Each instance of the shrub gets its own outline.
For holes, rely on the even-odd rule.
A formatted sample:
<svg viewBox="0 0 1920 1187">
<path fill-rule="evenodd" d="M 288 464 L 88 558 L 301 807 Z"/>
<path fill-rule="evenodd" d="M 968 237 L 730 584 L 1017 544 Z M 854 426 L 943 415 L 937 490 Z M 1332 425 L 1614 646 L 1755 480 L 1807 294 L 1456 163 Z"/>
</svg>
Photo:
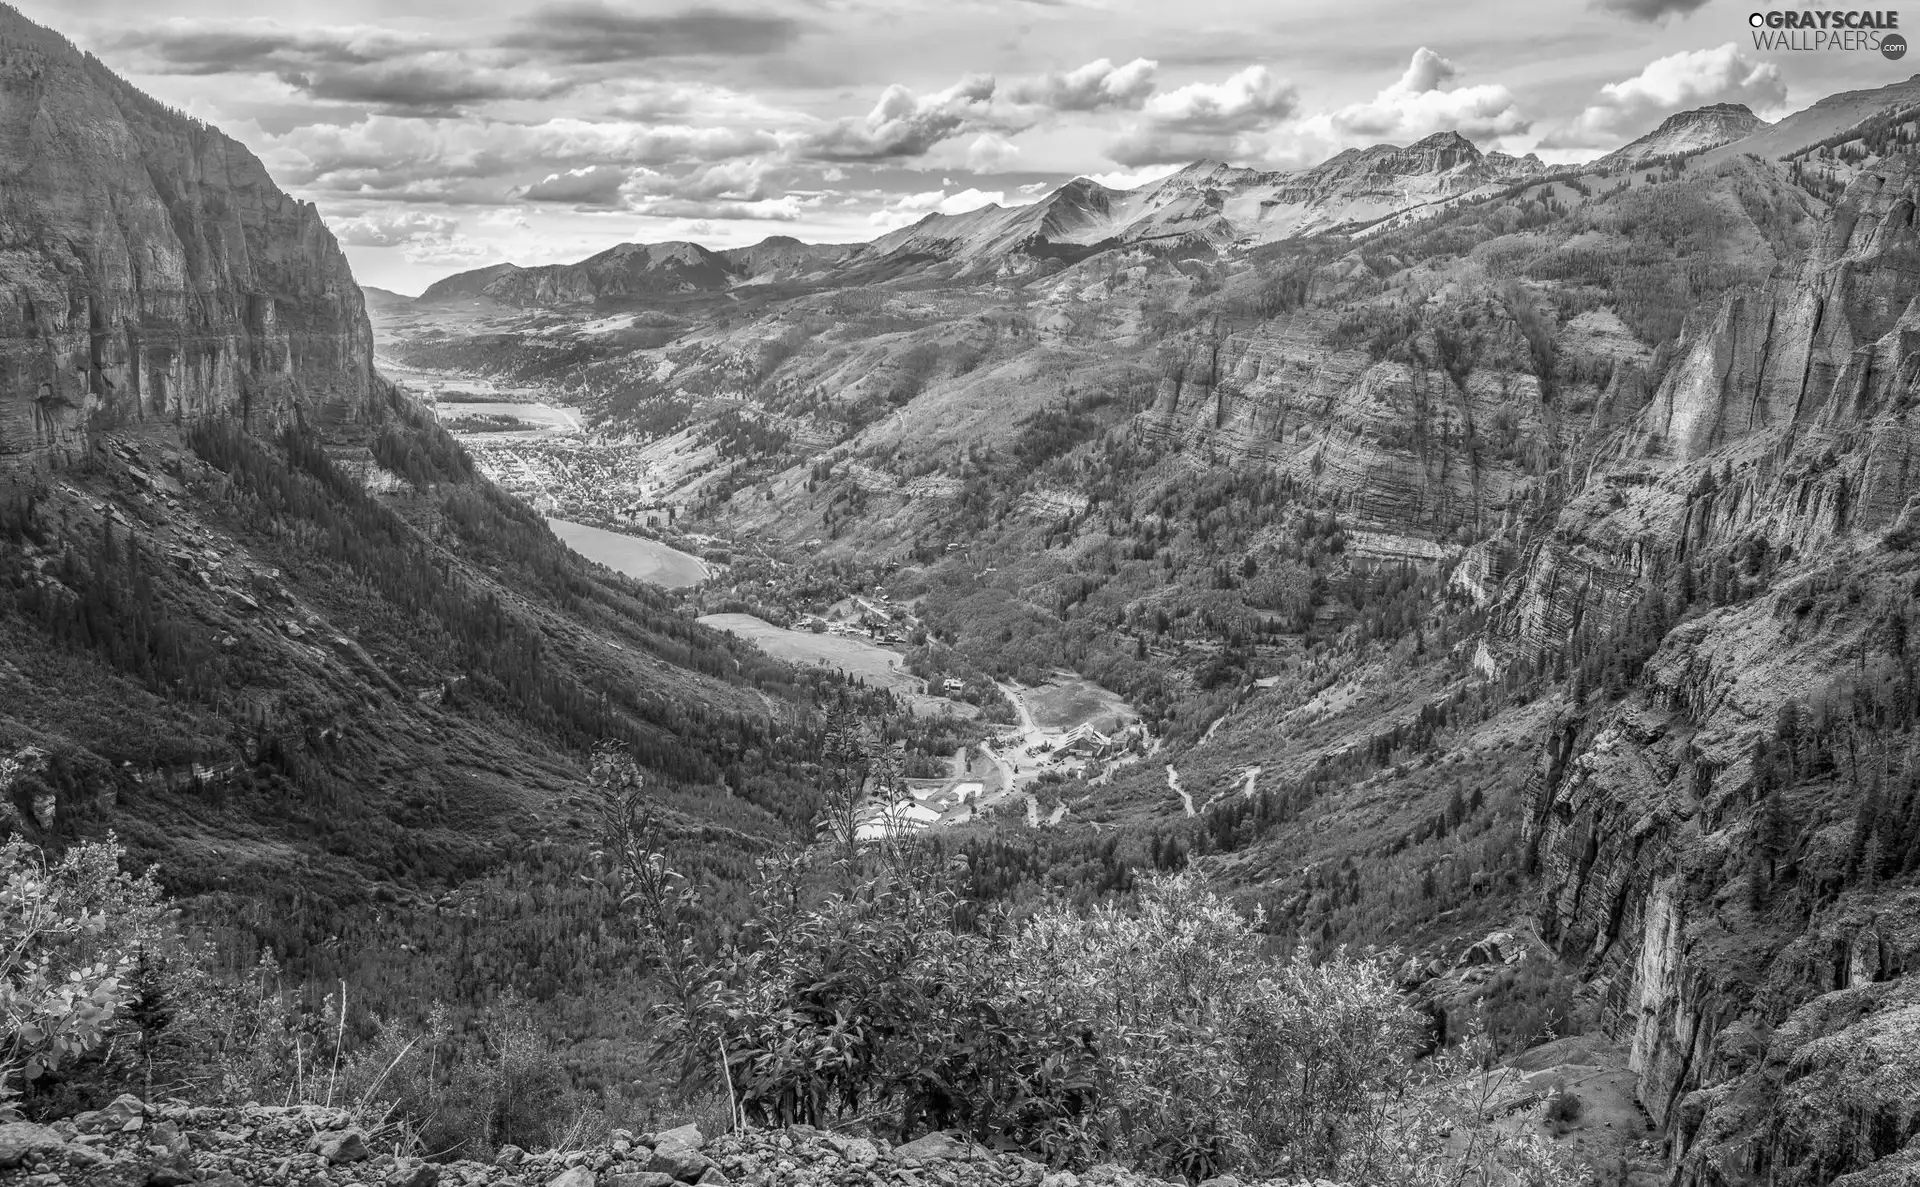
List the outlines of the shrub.
<svg viewBox="0 0 1920 1187">
<path fill-rule="evenodd" d="M 112 837 L 75 846 L 50 866 L 39 849 L 15 837 L 0 846 L 0 934 L 5 954 L 0 976 L 0 1026 L 4 1026 L 5 1050 L 0 1055 L 0 1090 L 12 1095 L 101 1046 L 135 996 L 131 979 L 141 948 L 155 942 L 167 925 L 167 911 L 150 874 L 135 878 L 119 868 L 124 851 Z"/>
</svg>

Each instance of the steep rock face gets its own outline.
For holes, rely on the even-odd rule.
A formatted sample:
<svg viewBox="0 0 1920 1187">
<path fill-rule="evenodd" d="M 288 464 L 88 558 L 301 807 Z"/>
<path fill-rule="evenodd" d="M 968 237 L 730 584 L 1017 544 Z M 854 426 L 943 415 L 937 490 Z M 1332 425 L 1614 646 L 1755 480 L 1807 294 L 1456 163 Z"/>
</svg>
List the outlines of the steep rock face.
<svg viewBox="0 0 1920 1187">
<path fill-rule="evenodd" d="M 1562 512 L 1554 537 L 1535 550 L 1529 564 L 1539 569 L 1506 590 L 1503 641 L 1529 657 L 1560 650 L 1588 610 L 1618 616 L 1654 556 L 1680 560 L 1737 539 L 1758 534 L 1773 548 L 1804 552 L 1892 525 L 1920 480 L 1920 427 L 1900 414 L 1913 384 L 1911 357 L 1920 339 L 1920 235 L 1914 227 L 1914 184 L 1909 166 L 1891 163 L 1862 177 L 1835 210 L 1795 276 L 1727 295 L 1709 323 L 1691 339 L 1633 424 L 1603 451 L 1606 460 Z M 1563 579 L 1569 563 L 1589 572 L 1590 578 L 1572 584 Z M 1638 403 L 1630 393 L 1614 393 L 1614 403 Z"/>
<path fill-rule="evenodd" d="M 0 6 L 0 449 L 16 455 L 74 445 L 88 427 L 231 412 L 259 425 L 303 411 L 339 421 L 361 417 L 373 384 L 371 329 L 345 259 L 315 209 L 280 192 L 254 155 L 223 134 L 152 102 L 52 33 Z"/>
<path fill-rule="evenodd" d="M 1638 694 L 1610 713 L 1572 706 L 1555 729 L 1530 783 L 1530 835 L 1543 880 L 1539 932 L 1588 978 L 1610 1027 L 1629 1044 L 1644 1106 L 1667 1129 L 1680 1184 L 1812 1183 L 1890 1155 L 1914 1132 L 1904 1103 L 1840 1071 L 1866 1005 L 1838 1000 L 1920 964 L 1920 932 L 1891 925 L 1898 896 L 1862 872 L 1877 795 L 1866 758 L 1806 760 L 1808 730 L 1827 731 L 1841 754 L 1853 741 L 1859 689 L 1903 686 L 1914 559 L 1887 531 L 1904 532 L 1920 480 L 1912 407 L 1920 391 L 1913 359 L 1920 346 L 1920 243 L 1914 226 L 1920 166 L 1910 158 L 1879 164 L 1849 188 L 1798 274 L 1730 297 L 1678 361 L 1644 411 L 1504 590 L 1499 636 L 1516 649 L 1559 650 L 1596 611 L 1620 623 L 1657 568 L 1751 558 L 1744 593 L 1675 627 L 1649 662 Z M 1805 1107 L 1812 1083 L 1847 1083 L 1849 1095 L 1828 1100 L 1863 1137 L 1849 1139 Z M 1796 777 L 1783 783 L 1772 756 L 1784 744 Z"/>
<path fill-rule="evenodd" d="M 1547 459 L 1578 431 L 1585 417 L 1561 417 L 1543 403 L 1538 379 L 1529 371 L 1524 340 L 1510 323 L 1491 328 L 1479 364 L 1457 377 L 1427 361 L 1439 356 L 1430 332 L 1419 333 L 1407 358 L 1374 359 L 1366 350 L 1340 346 L 1334 315 L 1309 314 L 1270 323 L 1258 330 L 1189 344 L 1183 362 L 1161 381 L 1148 427 L 1227 461 L 1258 461 L 1333 502 L 1352 526 L 1444 540 L 1464 526 L 1476 539 L 1499 530 L 1539 494 Z M 1586 385 L 1567 391 L 1568 400 L 1595 403 L 1604 394 Z"/>
</svg>

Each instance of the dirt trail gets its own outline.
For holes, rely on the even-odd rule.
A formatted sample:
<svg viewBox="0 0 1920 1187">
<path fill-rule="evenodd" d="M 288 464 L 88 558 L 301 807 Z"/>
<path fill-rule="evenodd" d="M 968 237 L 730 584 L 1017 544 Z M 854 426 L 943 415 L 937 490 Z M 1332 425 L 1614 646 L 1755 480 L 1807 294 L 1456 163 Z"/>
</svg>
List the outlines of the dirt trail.
<svg viewBox="0 0 1920 1187">
<path fill-rule="evenodd" d="M 1197 815 L 1191 794 L 1182 786 L 1179 774 L 1172 765 L 1168 764 L 1165 769 L 1169 788 L 1178 795 L 1183 804 L 1186 816 L 1191 817 Z"/>
</svg>

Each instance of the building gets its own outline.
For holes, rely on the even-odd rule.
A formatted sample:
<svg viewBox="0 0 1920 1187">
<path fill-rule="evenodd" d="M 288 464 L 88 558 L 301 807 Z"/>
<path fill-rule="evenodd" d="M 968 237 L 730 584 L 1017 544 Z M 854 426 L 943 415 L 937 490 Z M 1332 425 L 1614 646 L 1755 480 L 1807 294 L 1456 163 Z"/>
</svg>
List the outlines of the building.
<svg viewBox="0 0 1920 1187">
<path fill-rule="evenodd" d="M 1115 749 L 1114 740 L 1088 724 L 1082 723 L 1066 733 L 1053 748 L 1061 756 L 1076 755 L 1092 758 L 1104 757 Z"/>
</svg>

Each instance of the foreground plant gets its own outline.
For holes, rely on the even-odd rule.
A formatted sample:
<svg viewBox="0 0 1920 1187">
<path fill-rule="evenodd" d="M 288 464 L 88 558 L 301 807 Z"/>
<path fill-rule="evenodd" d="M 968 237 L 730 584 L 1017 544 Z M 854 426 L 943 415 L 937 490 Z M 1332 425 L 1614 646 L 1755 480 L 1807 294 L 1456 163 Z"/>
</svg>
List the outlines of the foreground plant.
<svg viewBox="0 0 1920 1187">
<path fill-rule="evenodd" d="M 1392 1187 L 1572 1184 L 1579 1178 L 1501 1118 L 1485 1043 L 1417 1069 L 1422 1023 L 1397 990 L 1386 956 L 1340 952 L 1316 963 L 1303 951 L 1284 963 L 1263 957 L 1261 931 L 1190 872 L 1143 881 L 1132 909 L 1047 907 L 1028 919 L 964 910 L 953 877 L 924 842 L 904 833 L 860 846 L 851 838 L 858 784 L 836 787 L 817 851 L 789 850 L 762 858 L 745 921 L 717 947 L 701 943 L 699 896 L 664 861 L 666 830 L 625 752 L 607 747 L 594 760 L 608 825 L 601 853 L 627 907 L 642 925 L 663 999 L 656 1017 L 693 1084 L 722 1088 L 739 1122 L 883 1127 L 906 1139 L 929 1129 L 960 1129 L 985 1142 L 1014 1145 L 1056 1166 L 1111 1161 L 1194 1181 L 1230 1171 L 1318 1176 Z"/>
</svg>

